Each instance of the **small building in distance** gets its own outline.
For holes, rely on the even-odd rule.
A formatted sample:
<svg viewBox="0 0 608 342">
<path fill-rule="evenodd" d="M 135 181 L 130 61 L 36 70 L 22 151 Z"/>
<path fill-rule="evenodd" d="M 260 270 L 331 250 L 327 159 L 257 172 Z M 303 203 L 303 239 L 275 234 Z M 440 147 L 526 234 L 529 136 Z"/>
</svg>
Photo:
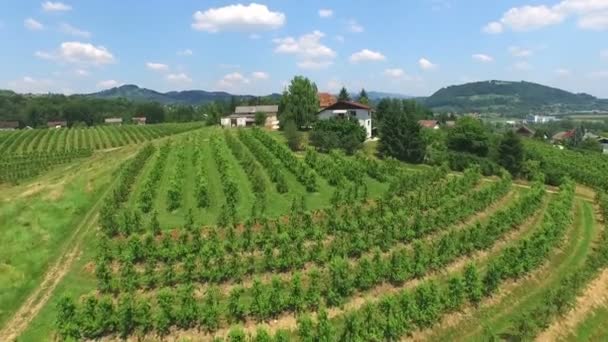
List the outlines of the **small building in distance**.
<svg viewBox="0 0 608 342">
<path fill-rule="evenodd" d="M 542 124 L 557 121 L 557 118 L 554 116 L 534 115 L 528 115 L 526 118 L 526 122 L 529 124 Z"/>
<path fill-rule="evenodd" d="M 259 106 L 237 106 L 234 113 L 225 117 L 220 119 L 221 126 L 226 128 L 233 127 L 249 127 L 255 125 L 255 117 L 257 113 L 262 113 L 266 114 L 265 128 L 272 130 L 279 130 L 279 124 L 278 115 L 279 105 L 261 105 Z"/>
<path fill-rule="evenodd" d="M 524 125 L 523 125 L 518 128 L 517 128 L 513 131 L 518 135 L 529 138 L 534 136 L 535 132 L 535 131 L 531 129 Z"/>
<path fill-rule="evenodd" d="M 319 104 L 320 109 L 324 109 L 335 104 L 337 102 L 337 98 L 333 95 L 329 93 L 318 93 L 317 96 L 318 96 Z"/>
<path fill-rule="evenodd" d="M 47 127 L 50 128 L 54 128 L 58 129 L 61 128 L 65 128 L 68 126 L 67 121 L 63 120 L 57 120 L 53 121 L 48 121 L 47 123 Z"/>
<path fill-rule="evenodd" d="M 112 125 L 122 125 L 123 121 L 123 119 L 122 118 L 118 118 L 114 117 L 115 118 L 106 118 L 104 121 L 105 124 Z"/>
<path fill-rule="evenodd" d="M 552 136 L 552 142 L 555 143 L 562 143 L 567 140 L 573 138 L 575 135 L 575 129 L 572 129 L 572 130 L 560 132 L 557 133 Z"/>
<path fill-rule="evenodd" d="M 145 117 L 141 117 L 141 116 L 139 117 L 132 117 L 132 120 L 133 124 L 140 125 L 146 125 L 147 118 Z"/>
<path fill-rule="evenodd" d="M 353 120 L 357 120 L 360 125 L 365 129 L 367 139 L 372 138 L 372 108 L 366 105 L 360 103 L 347 101 L 339 101 L 334 104 L 321 110 L 318 114 L 318 118 L 321 120 L 333 118 Z"/>
<path fill-rule="evenodd" d="M 419 120 L 418 123 L 422 128 L 433 129 L 439 129 L 440 127 L 439 121 L 435 120 Z"/>
<path fill-rule="evenodd" d="M 599 136 L 598 141 L 602 146 L 604 155 L 605 154 L 608 154 L 608 138 L 604 137 L 600 137 Z"/>
<path fill-rule="evenodd" d="M 0 131 L 8 131 L 15 130 L 19 128 L 19 121 L 0 121 Z"/>
</svg>

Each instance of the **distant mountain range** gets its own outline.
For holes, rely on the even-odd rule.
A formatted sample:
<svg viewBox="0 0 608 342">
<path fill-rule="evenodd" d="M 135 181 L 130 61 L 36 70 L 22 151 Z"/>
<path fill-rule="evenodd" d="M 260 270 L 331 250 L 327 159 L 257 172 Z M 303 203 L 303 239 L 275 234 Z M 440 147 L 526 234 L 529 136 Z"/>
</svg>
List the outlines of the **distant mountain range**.
<svg viewBox="0 0 608 342">
<path fill-rule="evenodd" d="M 588 94 L 577 94 L 554 88 L 534 83 L 501 81 L 492 80 L 492 81 L 477 82 L 443 88 L 421 102 L 436 111 L 464 113 L 462 112 L 470 112 L 512 114 L 521 115 L 531 113 L 557 114 L 578 111 L 608 110 L 608 100 L 602 100 Z"/>
</svg>

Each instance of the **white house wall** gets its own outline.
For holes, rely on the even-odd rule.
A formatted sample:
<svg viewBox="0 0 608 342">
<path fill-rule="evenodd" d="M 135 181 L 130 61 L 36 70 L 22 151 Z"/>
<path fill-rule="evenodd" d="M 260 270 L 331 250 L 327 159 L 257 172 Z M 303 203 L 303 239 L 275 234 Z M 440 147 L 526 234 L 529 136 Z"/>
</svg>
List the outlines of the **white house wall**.
<svg viewBox="0 0 608 342">
<path fill-rule="evenodd" d="M 365 130 L 367 139 L 370 139 L 372 136 L 372 119 L 370 110 L 360 109 L 348 109 L 346 114 L 343 115 L 348 116 L 348 112 L 355 111 L 356 115 L 355 118 L 359 123 Z M 335 110 L 339 112 L 339 113 L 334 113 L 334 110 L 325 110 L 318 114 L 319 119 L 324 120 L 335 117 L 340 113 L 344 112 L 344 110 Z"/>
</svg>

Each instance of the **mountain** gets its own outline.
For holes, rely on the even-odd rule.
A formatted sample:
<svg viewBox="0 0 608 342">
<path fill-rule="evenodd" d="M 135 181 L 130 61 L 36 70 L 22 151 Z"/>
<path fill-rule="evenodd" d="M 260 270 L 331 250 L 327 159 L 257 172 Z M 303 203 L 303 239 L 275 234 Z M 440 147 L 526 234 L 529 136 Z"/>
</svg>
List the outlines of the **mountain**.
<svg viewBox="0 0 608 342">
<path fill-rule="evenodd" d="M 165 104 L 175 104 L 198 105 L 208 103 L 214 101 L 229 101 L 234 97 L 238 100 L 247 100 L 257 97 L 252 95 L 235 95 L 225 92 L 210 92 L 199 90 L 174 91 L 163 93 L 148 89 L 139 87 L 135 85 L 125 85 L 86 95 L 84 96 L 102 99 L 109 99 L 124 98 L 136 102 L 142 102 L 153 101 Z M 278 94 L 267 95 L 277 99 L 281 96 Z"/>
<path fill-rule="evenodd" d="M 431 96 L 421 101 L 427 106 L 436 111 L 464 113 L 469 112 L 496 113 L 516 115 L 523 115 L 531 113 L 546 113 L 557 114 L 575 111 L 608 110 L 608 100 L 602 100 L 584 93 L 576 94 L 559 89 L 528 82 L 514 82 L 493 80 L 463 84 L 440 89 Z"/>
<path fill-rule="evenodd" d="M 367 92 L 369 100 L 375 101 L 380 100 L 384 98 L 403 99 L 409 99 L 413 98 L 413 96 L 395 93 L 391 93 L 374 91 Z"/>
</svg>

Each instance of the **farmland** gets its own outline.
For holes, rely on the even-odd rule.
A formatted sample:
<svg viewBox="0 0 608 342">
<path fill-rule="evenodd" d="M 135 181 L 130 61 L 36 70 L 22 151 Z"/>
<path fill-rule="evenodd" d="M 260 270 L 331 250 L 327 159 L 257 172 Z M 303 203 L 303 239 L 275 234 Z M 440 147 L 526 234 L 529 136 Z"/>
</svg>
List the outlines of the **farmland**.
<svg viewBox="0 0 608 342">
<path fill-rule="evenodd" d="M 294 153 L 277 136 L 258 129 L 230 130 L 183 127 L 153 137 L 124 141 L 135 134 L 124 133 L 122 143 L 115 146 L 70 143 L 68 151 L 86 149 L 90 153 L 66 160 L 41 174 L 23 178 L 22 184 L 3 184 L 1 223 L 19 222 L 15 228 L 3 230 L 3 238 L 13 249 L 0 253 L 4 276 L 0 277 L 0 307 L 0 340 L 20 339 L 25 341 L 98 339 L 165 340 L 295 341 L 448 340 L 486 340 L 491 337 L 531 339 L 550 335 L 572 340 L 577 332 L 600 340 L 599 318 L 606 316 L 604 306 L 585 308 L 580 303 L 608 261 L 606 222 L 608 205 L 603 178 L 596 176 L 605 170 L 604 163 L 577 170 L 579 154 L 530 145 L 526 151 L 540 160 L 540 168 L 567 177 L 553 188 L 536 181 L 516 182 L 505 172 L 486 178 L 474 166 L 456 174 L 443 166 L 418 167 L 360 152 L 351 157 L 335 151 L 325 155 L 311 150 Z M 0 148 L 9 148 L 13 155 L 39 153 L 45 144 L 13 136 L 11 143 L 0 136 Z M 567 316 L 571 307 L 591 318 L 574 322 L 570 331 L 553 331 Z M 566 157 L 574 162 L 565 166 L 558 162 Z M 65 210 L 69 215 L 52 216 L 58 210 Z"/>
</svg>

